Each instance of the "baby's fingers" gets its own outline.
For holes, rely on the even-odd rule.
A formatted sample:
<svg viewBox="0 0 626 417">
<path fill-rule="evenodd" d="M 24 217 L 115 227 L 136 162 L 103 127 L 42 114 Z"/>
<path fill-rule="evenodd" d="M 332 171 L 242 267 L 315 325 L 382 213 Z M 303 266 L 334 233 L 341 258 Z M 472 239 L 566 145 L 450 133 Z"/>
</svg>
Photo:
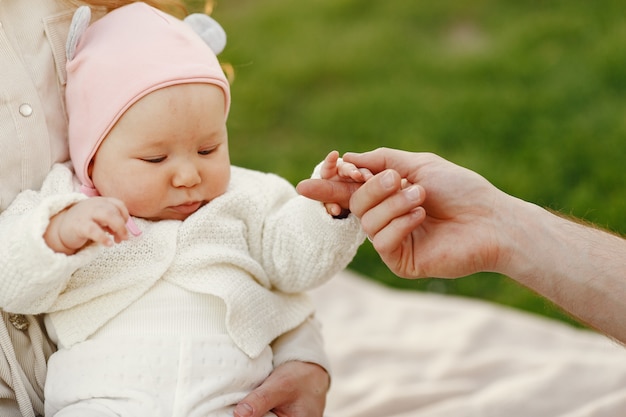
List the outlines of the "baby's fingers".
<svg viewBox="0 0 626 417">
<path fill-rule="evenodd" d="M 341 215 L 343 211 L 343 209 L 339 204 L 335 203 L 325 203 L 324 205 L 329 215 L 336 217 Z"/>
<path fill-rule="evenodd" d="M 122 220 L 121 225 L 118 221 L 113 225 L 105 226 L 105 230 L 111 235 L 115 243 L 119 243 L 129 238 L 129 233 L 128 229 L 126 225 L 126 221 Z"/>
<path fill-rule="evenodd" d="M 374 175 L 366 168 L 357 168 L 354 164 L 345 162 L 341 162 L 338 166 L 337 172 L 340 177 L 345 179 L 349 179 L 356 182 L 365 182 Z"/>
<path fill-rule="evenodd" d="M 339 153 L 336 151 L 331 151 L 325 158 L 321 165 L 320 176 L 323 179 L 329 179 L 335 177 L 337 170 L 337 164 L 339 157 Z"/>
<path fill-rule="evenodd" d="M 369 169 L 365 168 L 358 168 L 359 172 L 360 172 L 364 182 L 368 180 L 374 176 L 373 174 Z"/>
<path fill-rule="evenodd" d="M 118 208 L 120 211 L 114 215 L 106 217 L 100 221 L 100 224 L 105 231 L 112 236 L 115 243 L 119 243 L 129 238 L 129 231 L 127 227 L 128 215 L 125 207 L 121 208 Z"/>
<path fill-rule="evenodd" d="M 107 246 L 111 246 L 113 242 L 118 243 L 129 238 L 129 233 L 126 227 L 126 223 L 129 217 L 127 209 L 121 201 L 109 198 L 101 198 L 97 200 L 95 199 L 89 200 L 92 205 L 89 215 L 91 219 L 86 223 L 89 224 L 89 239 Z"/>
<path fill-rule="evenodd" d="M 117 239 L 113 233 L 110 233 L 109 228 L 105 225 L 100 224 L 95 221 L 85 226 L 85 232 L 83 236 L 87 241 L 91 241 L 95 243 L 103 245 L 108 247 L 113 246 L 114 242 Z"/>
<path fill-rule="evenodd" d="M 89 223 L 88 221 L 85 225 L 83 238 L 103 245 L 109 247 L 115 243 L 119 243 L 124 240 L 128 240 L 129 233 L 126 227 L 126 222 L 123 217 L 118 215 L 101 217 L 95 214 Z"/>
</svg>

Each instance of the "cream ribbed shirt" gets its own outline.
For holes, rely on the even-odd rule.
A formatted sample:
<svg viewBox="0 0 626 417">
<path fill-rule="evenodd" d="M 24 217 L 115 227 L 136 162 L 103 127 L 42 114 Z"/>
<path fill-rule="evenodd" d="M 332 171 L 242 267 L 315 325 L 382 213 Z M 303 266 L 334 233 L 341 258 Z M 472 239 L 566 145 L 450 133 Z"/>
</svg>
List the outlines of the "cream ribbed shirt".
<svg viewBox="0 0 626 417">
<path fill-rule="evenodd" d="M 0 212 L 7 207 L 20 191 L 30 188 L 38 189 L 53 163 L 67 160 L 66 118 L 63 105 L 64 71 L 64 43 L 73 12 L 68 2 L 52 0 L 0 0 Z M 52 349 L 42 332 L 40 323 L 32 317 L 28 318 L 30 324 L 28 330 L 22 331 L 16 329 L 9 323 L 7 314 L 3 312 L 0 325 L 0 416 L 20 415 L 30 417 L 43 413 L 43 386 L 46 368 L 45 362 Z M 15 400 L 13 404 L 1 400 L 4 398 Z M 0 241 L 6 236 L 0 235 Z"/>
<path fill-rule="evenodd" d="M 0 192 L 0 211 L 8 206 L 19 192 L 26 189 L 38 189 L 53 163 L 68 160 L 67 139 L 67 119 L 63 104 L 65 77 L 65 41 L 73 11 L 65 4 L 51 0 L 1 0 L 0 5 L 0 58 L 1 66 L 0 87 Z"/>
</svg>

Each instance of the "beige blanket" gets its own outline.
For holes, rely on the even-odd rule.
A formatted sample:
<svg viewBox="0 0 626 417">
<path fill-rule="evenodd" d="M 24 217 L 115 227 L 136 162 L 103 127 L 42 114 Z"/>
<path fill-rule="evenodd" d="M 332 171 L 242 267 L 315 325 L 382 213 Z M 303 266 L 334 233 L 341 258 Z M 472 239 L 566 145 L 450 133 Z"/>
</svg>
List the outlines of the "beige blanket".
<svg viewBox="0 0 626 417">
<path fill-rule="evenodd" d="M 534 417 L 626 417 L 626 349 L 602 336 L 589 331 L 575 329 L 565 324 L 485 302 L 449 296 L 392 290 L 347 271 L 313 293 L 331 361 L 333 379 L 326 412 L 328 417 Z"/>
</svg>

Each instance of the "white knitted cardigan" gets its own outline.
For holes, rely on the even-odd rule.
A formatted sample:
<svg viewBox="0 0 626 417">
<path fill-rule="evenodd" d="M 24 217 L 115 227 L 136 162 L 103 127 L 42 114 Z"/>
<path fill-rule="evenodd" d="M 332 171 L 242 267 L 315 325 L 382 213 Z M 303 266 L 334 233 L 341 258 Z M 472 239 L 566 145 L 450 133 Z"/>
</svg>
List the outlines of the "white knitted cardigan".
<svg viewBox="0 0 626 417">
<path fill-rule="evenodd" d="M 29 191 L 22 193 L 0 217 L 0 233 L 8 238 L 0 243 L 0 308 L 10 312 L 30 314 L 48 313 L 61 344 L 67 347 L 86 339 L 112 318 L 140 297 L 160 278 L 191 291 L 215 295 L 223 299 L 227 306 L 227 328 L 235 343 L 251 357 L 257 356 L 274 338 L 299 325 L 313 312 L 313 305 L 303 292 L 320 285 L 347 266 L 364 240 L 364 234 L 357 219 L 352 215 L 345 219 L 333 219 L 320 203 L 298 196 L 291 184 L 276 175 L 233 167 L 229 191 L 206 205 L 183 222 L 172 220 L 153 222 L 141 219 L 134 219 L 143 234 L 109 248 L 92 245 L 71 256 L 53 252 L 45 243 L 42 237 L 51 217 L 67 206 L 86 197 L 78 193 L 72 171 L 65 165 L 57 164 L 52 170 L 40 192 Z"/>
</svg>

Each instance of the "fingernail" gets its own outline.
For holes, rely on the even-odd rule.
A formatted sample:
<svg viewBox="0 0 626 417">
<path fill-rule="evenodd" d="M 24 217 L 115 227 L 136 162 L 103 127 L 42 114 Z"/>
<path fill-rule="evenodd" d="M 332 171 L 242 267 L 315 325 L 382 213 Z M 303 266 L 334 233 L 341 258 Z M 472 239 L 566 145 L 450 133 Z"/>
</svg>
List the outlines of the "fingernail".
<svg viewBox="0 0 626 417">
<path fill-rule="evenodd" d="M 244 403 L 242 404 L 238 404 L 235 409 L 234 412 L 235 416 L 240 417 L 248 417 L 252 415 L 253 411 L 252 407 L 248 404 Z"/>
<path fill-rule="evenodd" d="M 382 186 L 386 189 L 391 189 L 394 185 L 394 179 L 393 175 L 391 171 L 385 171 L 381 177 L 380 182 Z"/>
<path fill-rule="evenodd" d="M 421 197 L 421 193 L 418 187 L 413 185 L 407 188 L 403 191 L 408 199 L 411 201 L 418 201 Z"/>
</svg>

